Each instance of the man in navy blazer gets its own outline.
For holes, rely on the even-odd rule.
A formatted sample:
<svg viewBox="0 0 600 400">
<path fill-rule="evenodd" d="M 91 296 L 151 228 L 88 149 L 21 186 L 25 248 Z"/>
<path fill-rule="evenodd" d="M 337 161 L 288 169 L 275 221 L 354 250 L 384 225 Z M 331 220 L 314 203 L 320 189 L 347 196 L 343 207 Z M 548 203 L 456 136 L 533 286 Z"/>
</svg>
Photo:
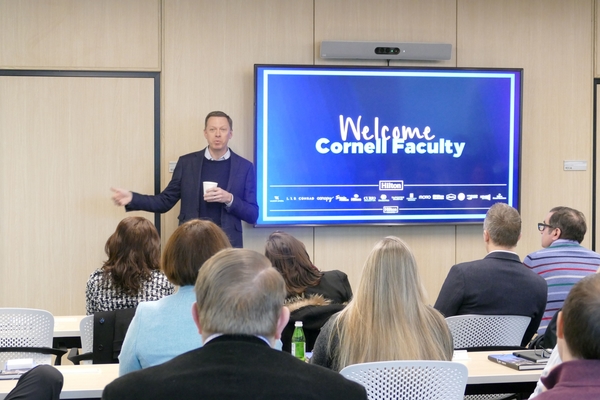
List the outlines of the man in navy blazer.
<svg viewBox="0 0 600 400">
<path fill-rule="evenodd" d="M 243 247 L 242 225 L 241 219 L 252 225 L 258 219 L 258 206 L 256 198 L 256 182 L 254 168 L 251 162 L 236 154 L 228 148 L 228 143 L 232 136 L 232 119 L 222 111 L 213 111 L 206 116 L 204 133 L 208 146 L 203 150 L 185 155 L 179 158 L 171 180 L 167 187 L 158 195 L 145 195 L 118 188 L 110 188 L 114 193 L 112 197 L 116 205 L 125 206 L 126 211 L 141 210 L 151 212 L 163 213 L 168 211 L 181 199 L 181 209 L 178 218 L 179 224 L 195 218 L 207 219 L 211 220 L 226 232 L 233 247 Z M 216 182 L 217 186 L 204 191 L 202 184 L 207 181 Z"/>
<path fill-rule="evenodd" d="M 517 210 L 504 203 L 496 203 L 489 209 L 484 222 L 483 237 L 488 255 L 483 259 L 454 265 L 450 270 L 441 290 L 434 307 L 446 317 L 469 314 L 494 315 L 518 315 L 531 317 L 531 321 L 524 335 L 521 345 L 525 346 L 536 332 L 545 309 L 547 294 L 547 286 L 545 280 L 522 264 L 518 255 L 514 252 L 521 233 L 521 219 Z"/>
</svg>

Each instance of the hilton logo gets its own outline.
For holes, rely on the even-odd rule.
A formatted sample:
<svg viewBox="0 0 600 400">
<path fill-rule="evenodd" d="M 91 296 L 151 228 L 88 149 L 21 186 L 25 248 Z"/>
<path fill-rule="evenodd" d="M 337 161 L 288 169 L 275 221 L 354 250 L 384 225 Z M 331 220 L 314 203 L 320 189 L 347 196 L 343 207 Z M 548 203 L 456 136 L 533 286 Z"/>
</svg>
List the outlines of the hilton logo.
<svg viewBox="0 0 600 400">
<path fill-rule="evenodd" d="M 403 181 L 401 180 L 393 180 L 389 181 L 379 181 L 379 190 L 390 190 L 399 191 L 403 190 Z"/>
</svg>

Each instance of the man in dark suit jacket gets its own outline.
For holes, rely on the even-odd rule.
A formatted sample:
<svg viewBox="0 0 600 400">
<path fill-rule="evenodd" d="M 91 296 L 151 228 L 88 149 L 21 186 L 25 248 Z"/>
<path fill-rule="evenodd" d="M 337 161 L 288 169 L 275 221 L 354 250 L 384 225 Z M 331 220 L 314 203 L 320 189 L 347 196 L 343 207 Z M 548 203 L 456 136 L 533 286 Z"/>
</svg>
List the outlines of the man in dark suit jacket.
<svg viewBox="0 0 600 400">
<path fill-rule="evenodd" d="M 127 374 L 114 381 L 105 388 L 103 395 L 104 400 L 153 399 L 281 399 L 367 399 L 365 388 L 330 370 L 305 363 L 289 354 L 272 348 L 289 319 L 289 310 L 283 306 L 286 293 L 284 281 L 265 256 L 251 250 L 227 249 L 216 254 L 201 267 L 195 287 L 197 300 L 192 309 L 192 315 L 203 340 L 203 347 L 183 354 L 163 364 Z"/>
<path fill-rule="evenodd" d="M 232 120 L 228 115 L 220 111 L 215 111 L 208 114 L 205 120 L 204 135 L 209 145 L 203 150 L 185 155 L 179 158 L 170 183 L 160 194 L 154 196 L 135 193 L 124 189 L 112 188 L 114 204 L 125 207 L 127 211 L 141 210 L 151 212 L 163 213 L 168 211 L 181 199 L 181 209 L 178 218 L 180 224 L 195 218 L 209 219 L 222 228 L 228 236 L 233 247 L 243 247 L 242 227 L 241 220 L 251 224 L 255 223 L 258 217 L 258 206 L 256 198 L 256 180 L 253 164 L 227 148 L 232 135 Z M 204 193 L 203 186 L 204 181 L 218 182 L 218 186 L 210 189 Z"/>
<path fill-rule="evenodd" d="M 544 312 L 547 295 L 547 286 L 545 280 L 524 266 L 514 251 L 521 234 L 521 219 L 517 210 L 503 203 L 497 203 L 490 208 L 485 218 L 483 237 L 488 255 L 483 259 L 454 265 L 449 272 L 434 307 L 446 317 L 468 314 L 495 315 L 516 315 L 532 317 L 521 344 L 525 346 L 536 332 Z"/>
</svg>

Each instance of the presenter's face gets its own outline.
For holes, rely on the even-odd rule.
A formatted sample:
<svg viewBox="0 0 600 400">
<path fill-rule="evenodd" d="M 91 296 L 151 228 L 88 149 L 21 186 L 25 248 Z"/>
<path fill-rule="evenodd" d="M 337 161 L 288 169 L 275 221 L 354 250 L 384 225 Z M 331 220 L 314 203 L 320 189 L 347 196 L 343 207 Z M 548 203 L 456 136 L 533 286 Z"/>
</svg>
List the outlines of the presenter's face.
<svg viewBox="0 0 600 400">
<path fill-rule="evenodd" d="M 224 155 L 228 148 L 228 143 L 232 136 L 232 131 L 229 125 L 227 118 L 223 117 L 210 117 L 207 122 L 206 127 L 204 131 L 204 135 L 207 141 L 210 150 L 213 155 Z"/>
</svg>

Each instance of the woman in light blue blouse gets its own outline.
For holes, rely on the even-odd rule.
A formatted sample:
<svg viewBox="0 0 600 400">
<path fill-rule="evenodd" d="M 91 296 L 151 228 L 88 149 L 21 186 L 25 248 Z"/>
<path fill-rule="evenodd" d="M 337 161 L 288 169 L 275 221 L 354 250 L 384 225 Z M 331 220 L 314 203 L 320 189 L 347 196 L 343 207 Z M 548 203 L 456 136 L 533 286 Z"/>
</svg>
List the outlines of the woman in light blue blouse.
<svg viewBox="0 0 600 400">
<path fill-rule="evenodd" d="M 119 357 L 119 374 L 123 375 L 132 371 L 163 363 L 181 354 L 202 346 L 202 340 L 191 314 L 192 306 L 196 300 L 194 286 L 199 269 L 206 260 L 222 249 L 232 247 L 225 233 L 215 224 L 206 220 L 191 220 L 178 227 L 168 241 L 162 256 L 162 270 L 172 284 L 179 286 L 179 290 L 174 294 L 152 302 L 140 303 L 129 327 Z"/>
</svg>

